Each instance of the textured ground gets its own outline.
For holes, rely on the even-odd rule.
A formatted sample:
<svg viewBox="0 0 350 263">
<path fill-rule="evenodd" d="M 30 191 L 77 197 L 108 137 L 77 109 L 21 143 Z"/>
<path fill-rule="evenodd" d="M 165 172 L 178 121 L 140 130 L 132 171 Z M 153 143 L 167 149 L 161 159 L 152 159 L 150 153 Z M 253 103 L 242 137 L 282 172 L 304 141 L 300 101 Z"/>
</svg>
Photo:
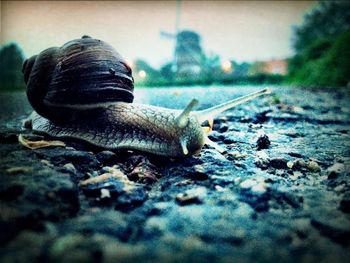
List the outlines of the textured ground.
<svg viewBox="0 0 350 263">
<path fill-rule="evenodd" d="M 117 262 L 190 262 L 350 262 L 350 228 L 350 111 L 349 96 L 342 92 L 323 92 L 275 88 L 275 95 L 257 100 L 221 115 L 216 121 L 210 138 L 228 150 L 223 156 L 210 147 L 205 147 L 200 156 L 181 160 L 172 160 L 139 153 L 106 151 L 76 142 L 69 142 L 67 146 L 30 150 L 17 143 L 17 135 L 31 133 L 21 128 L 20 121 L 31 111 L 23 94 L 0 94 L 0 230 L 0 262 L 31 262 L 35 261 L 68 262 Z M 182 108 L 196 92 L 190 89 L 172 91 L 158 90 L 139 91 L 140 101 Z M 198 95 L 203 107 L 249 92 L 236 89 L 211 89 Z"/>
</svg>

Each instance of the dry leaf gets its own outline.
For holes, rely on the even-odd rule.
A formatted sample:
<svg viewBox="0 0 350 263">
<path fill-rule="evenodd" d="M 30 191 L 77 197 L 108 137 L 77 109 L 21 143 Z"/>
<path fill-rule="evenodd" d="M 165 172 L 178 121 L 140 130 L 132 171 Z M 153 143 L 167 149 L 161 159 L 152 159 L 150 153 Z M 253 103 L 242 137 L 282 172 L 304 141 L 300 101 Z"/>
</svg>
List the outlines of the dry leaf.
<svg viewBox="0 0 350 263">
<path fill-rule="evenodd" d="M 37 149 L 47 147 L 54 147 L 58 146 L 65 147 L 66 145 L 64 142 L 56 140 L 51 141 L 43 140 L 35 141 L 31 141 L 27 139 L 24 138 L 22 134 L 20 134 L 18 138 L 19 143 L 28 148 L 34 150 L 32 149 Z"/>
</svg>

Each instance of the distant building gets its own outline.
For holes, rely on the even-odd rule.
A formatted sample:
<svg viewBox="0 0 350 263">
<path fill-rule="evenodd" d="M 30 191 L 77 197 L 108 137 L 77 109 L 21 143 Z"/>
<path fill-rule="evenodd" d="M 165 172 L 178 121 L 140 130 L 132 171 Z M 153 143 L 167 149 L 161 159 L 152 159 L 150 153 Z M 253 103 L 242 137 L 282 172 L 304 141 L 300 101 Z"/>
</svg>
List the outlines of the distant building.
<svg viewBox="0 0 350 263">
<path fill-rule="evenodd" d="M 281 59 L 278 60 L 274 59 L 275 60 L 263 61 L 258 61 L 253 63 L 250 68 L 248 73 L 249 75 L 266 74 L 270 74 L 287 75 L 287 69 L 288 65 L 287 60 Z"/>
<path fill-rule="evenodd" d="M 198 75 L 201 71 L 202 62 L 203 58 L 203 51 L 201 47 L 200 42 L 201 41 L 200 36 L 196 33 L 192 31 L 182 31 L 177 34 L 176 38 L 175 57 L 175 67 L 176 65 L 175 71 L 180 75 L 185 75 L 189 76 Z"/>
<path fill-rule="evenodd" d="M 287 65 L 287 60 L 281 59 L 280 60 L 276 60 L 266 61 L 264 63 L 263 69 L 264 73 L 273 74 L 286 75 L 287 73 L 287 69 L 288 63 Z"/>
</svg>

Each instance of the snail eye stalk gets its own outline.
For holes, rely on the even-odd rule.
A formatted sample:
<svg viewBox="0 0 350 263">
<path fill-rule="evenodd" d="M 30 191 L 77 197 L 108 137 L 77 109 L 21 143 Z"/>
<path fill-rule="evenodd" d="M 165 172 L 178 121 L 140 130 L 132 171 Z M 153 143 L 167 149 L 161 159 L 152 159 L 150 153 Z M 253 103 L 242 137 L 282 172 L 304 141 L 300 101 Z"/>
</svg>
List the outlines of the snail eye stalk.
<svg viewBox="0 0 350 263">
<path fill-rule="evenodd" d="M 254 99 L 257 97 L 267 94 L 271 93 L 271 90 L 267 88 L 241 97 L 231 100 L 210 108 L 204 110 L 198 111 L 194 113 L 200 123 L 203 123 L 204 121 L 213 119 L 214 117 L 222 112 L 232 108 L 236 106 Z"/>
<path fill-rule="evenodd" d="M 180 115 L 176 118 L 176 122 L 179 128 L 185 128 L 188 123 L 188 118 L 190 113 L 193 109 L 198 103 L 198 100 L 194 99 L 186 106 L 186 107 Z"/>
</svg>

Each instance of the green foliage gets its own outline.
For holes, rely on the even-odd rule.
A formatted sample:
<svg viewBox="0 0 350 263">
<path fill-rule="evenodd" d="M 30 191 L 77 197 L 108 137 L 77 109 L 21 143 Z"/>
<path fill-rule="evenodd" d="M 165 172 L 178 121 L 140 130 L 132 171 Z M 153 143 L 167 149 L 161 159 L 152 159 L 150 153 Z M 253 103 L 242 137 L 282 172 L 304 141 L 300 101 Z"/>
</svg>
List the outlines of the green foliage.
<svg viewBox="0 0 350 263">
<path fill-rule="evenodd" d="M 20 48 L 16 44 L 12 43 L 1 47 L 0 52 L 0 82 L 1 86 L 0 90 L 12 90 L 23 89 L 25 86 L 22 73 L 21 71 L 24 58 L 23 54 Z"/>
<path fill-rule="evenodd" d="M 330 40 L 317 40 L 301 53 L 293 58 L 289 65 L 290 76 L 289 80 L 293 83 L 301 85 L 322 87 L 327 86 L 346 86 L 350 81 L 350 30 L 340 35 L 331 42 Z"/>
<path fill-rule="evenodd" d="M 350 79 L 350 3 L 335 1 L 333 2 L 321 2 L 319 7 L 305 17 L 304 24 L 296 30 L 295 39 L 295 48 L 297 52 L 295 56 L 289 61 L 289 75 L 288 79 L 290 83 L 299 85 L 323 87 L 328 86 L 336 87 L 349 85 Z"/>
<path fill-rule="evenodd" d="M 296 27 L 295 29 L 294 48 L 298 53 L 302 51 L 313 43 L 317 39 L 332 38 L 345 31 L 350 29 L 350 5 L 348 1 L 320 1 L 318 6 L 311 12 L 304 17 L 304 23 L 300 27 Z"/>
</svg>

